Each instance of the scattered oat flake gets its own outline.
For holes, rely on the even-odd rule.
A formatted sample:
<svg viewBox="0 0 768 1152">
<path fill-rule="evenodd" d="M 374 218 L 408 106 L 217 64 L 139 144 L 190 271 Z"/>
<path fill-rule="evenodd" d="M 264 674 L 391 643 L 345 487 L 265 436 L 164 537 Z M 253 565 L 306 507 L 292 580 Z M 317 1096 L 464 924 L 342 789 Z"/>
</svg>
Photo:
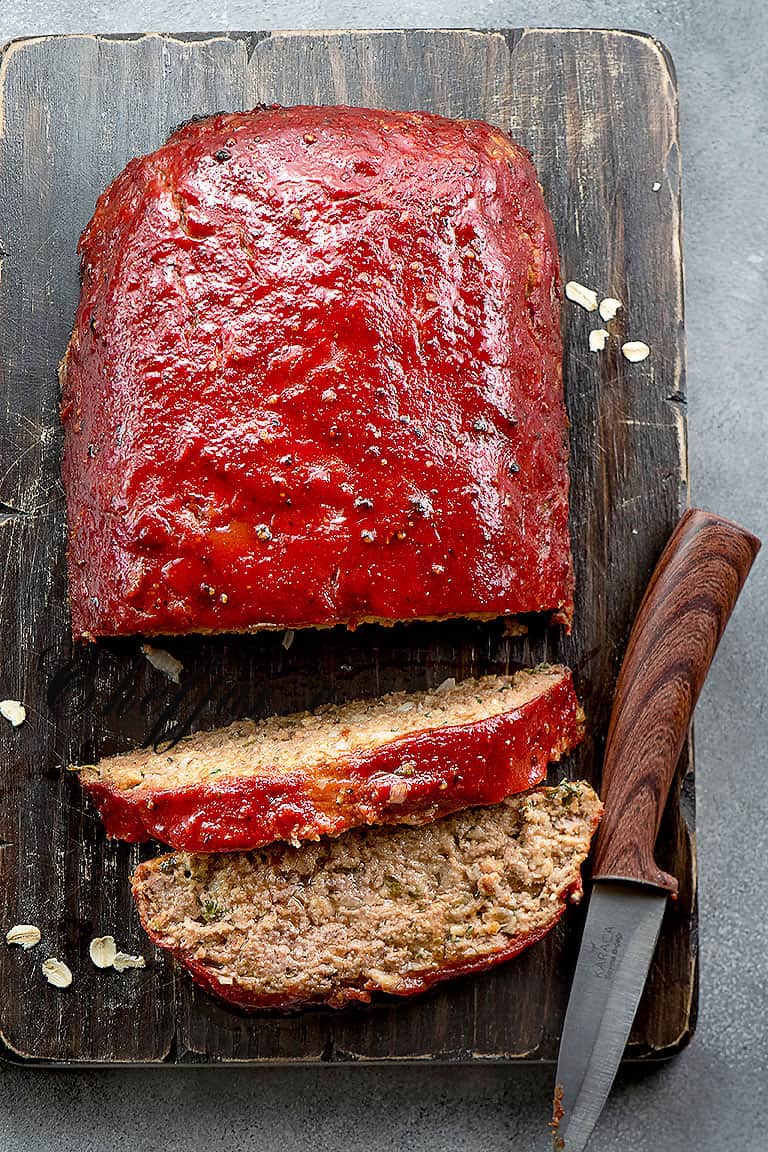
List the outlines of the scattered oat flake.
<svg viewBox="0 0 768 1152">
<path fill-rule="evenodd" d="M 66 964 L 58 959 L 54 957 L 48 959 L 42 964 L 41 969 L 44 975 L 50 984 L 59 988 L 67 988 L 72 984 L 73 978 L 72 972 Z"/>
<path fill-rule="evenodd" d="M 655 192 L 661 189 L 661 182 L 655 181 L 652 186 L 652 190 Z"/>
<path fill-rule="evenodd" d="M 596 292 L 575 281 L 568 281 L 565 286 L 565 294 L 568 299 L 591 312 L 597 310 L 598 306 L 598 300 Z"/>
<path fill-rule="evenodd" d="M 18 945 L 27 950 L 33 947 L 41 941 L 41 932 L 36 926 L 28 924 L 18 924 L 9 929 L 6 935 L 6 942 L 10 945 Z"/>
<path fill-rule="evenodd" d="M 599 312 L 602 319 L 607 322 L 614 318 L 619 310 L 622 308 L 622 302 L 615 298 L 606 297 L 599 303 Z"/>
<path fill-rule="evenodd" d="M 589 349 L 593 352 L 603 351 L 606 346 L 606 341 L 609 334 L 606 330 L 601 328 L 590 331 L 589 336 Z"/>
<path fill-rule="evenodd" d="M 143 956 L 127 954 L 123 952 L 117 952 L 114 958 L 113 963 L 114 969 L 120 972 L 130 969 L 140 969 L 145 968 L 146 962 Z"/>
<path fill-rule="evenodd" d="M 164 649 L 156 648 L 148 644 L 142 644 L 141 650 L 150 664 L 156 669 L 165 674 L 169 680 L 179 684 L 180 674 L 183 670 L 183 664 L 170 653 Z"/>
<path fill-rule="evenodd" d="M 26 710 L 23 704 L 18 701 L 12 700 L 4 700 L 0 702 L 0 714 L 11 723 L 13 727 L 17 727 L 24 723 L 26 716 Z"/>
<path fill-rule="evenodd" d="M 295 635 L 295 631 L 292 629 L 287 629 L 284 633 L 282 640 L 282 645 L 285 650 L 289 650 L 294 641 Z"/>
<path fill-rule="evenodd" d="M 97 968 L 104 969 L 111 967 L 115 959 L 117 953 L 116 944 L 113 936 L 109 935 L 93 939 L 90 944 L 89 949 L 90 957 L 93 963 Z"/>
<path fill-rule="evenodd" d="M 622 353 L 627 360 L 633 363 L 640 362 L 646 359 L 650 353 L 650 349 L 648 345 L 641 341 L 630 341 L 624 343 L 621 349 Z"/>
<path fill-rule="evenodd" d="M 437 692 L 446 691 L 455 688 L 456 684 L 456 680 L 452 677 L 448 677 L 437 686 L 434 691 Z"/>
</svg>

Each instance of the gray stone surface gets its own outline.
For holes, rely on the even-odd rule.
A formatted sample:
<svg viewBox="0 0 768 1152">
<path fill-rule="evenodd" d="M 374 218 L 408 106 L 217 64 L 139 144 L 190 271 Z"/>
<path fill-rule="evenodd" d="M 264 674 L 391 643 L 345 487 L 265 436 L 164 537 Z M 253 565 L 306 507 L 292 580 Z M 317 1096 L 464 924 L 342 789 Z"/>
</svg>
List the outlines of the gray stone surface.
<svg viewBox="0 0 768 1152">
<path fill-rule="evenodd" d="M 676 61 L 681 86 L 689 365 L 691 474 L 695 502 L 736 518 L 768 536 L 765 488 L 767 424 L 765 318 L 768 313 L 768 215 L 767 80 L 768 16 L 764 0 L 675 0 L 566 2 L 467 0 L 464 4 L 407 1 L 395 10 L 383 1 L 297 2 L 97 0 L 7 0 L 0 8 L 0 40 L 43 32 L 417 26 L 493 27 L 526 25 L 627 27 L 652 32 L 667 43 Z M 312 1150 L 325 1143 L 344 1152 L 402 1150 L 546 1149 L 550 1076 L 522 1068 L 321 1068 L 316 1070 L 44 1072 L 2 1067 L 0 1071 L 0 1149 L 47 1151 L 206 1149 Z M 768 869 L 768 791 L 763 743 L 768 677 L 763 645 L 767 581 L 765 561 L 756 568 L 712 670 L 697 716 L 702 972 L 701 1014 L 695 1042 L 677 1061 L 651 1073 L 623 1073 L 592 1141 L 593 1152 L 669 1150 L 764 1152 L 768 1145 Z"/>
</svg>

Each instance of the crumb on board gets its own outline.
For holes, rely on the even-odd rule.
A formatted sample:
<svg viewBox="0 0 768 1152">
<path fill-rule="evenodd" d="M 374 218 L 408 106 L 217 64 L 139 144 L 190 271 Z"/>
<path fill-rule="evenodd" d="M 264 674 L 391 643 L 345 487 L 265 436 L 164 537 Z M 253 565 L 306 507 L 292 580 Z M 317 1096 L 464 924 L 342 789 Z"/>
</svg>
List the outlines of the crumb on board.
<svg viewBox="0 0 768 1152">
<path fill-rule="evenodd" d="M 95 938 L 91 941 L 89 948 L 89 953 L 91 960 L 96 967 L 102 969 L 112 967 L 117 951 L 116 944 L 113 936 L 108 935 Z"/>
<path fill-rule="evenodd" d="M 19 726 L 25 722 L 26 718 L 26 709 L 22 703 L 16 700 L 7 699 L 0 701 L 0 713 L 14 728 Z"/>
<path fill-rule="evenodd" d="M 62 961 L 55 957 L 51 957 L 41 965 L 41 969 L 49 984 L 55 987 L 63 989 L 69 987 L 73 981 L 73 975 L 69 967 Z"/>
<path fill-rule="evenodd" d="M 568 281 L 565 286 L 565 294 L 568 299 L 582 307 L 588 311 L 596 311 L 598 307 L 598 300 L 597 293 L 593 290 L 575 281 Z"/>
<path fill-rule="evenodd" d="M 6 940 L 7 944 L 21 946 L 24 950 L 28 950 L 38 944 L 41 939 L 41 934 L 40 930 L 37 926 L 29 924 L 17 924 L 8 930 L 6 934 Z"/>
<path fill-rule="evenodd" d="M 644 361 L 650 355 L 650 348 L 644 341 L 629 341 L 622 344 L 621 350 L 624 357 L 631 363 L 636 363 Z"/>
<path fill-rule="evenodd" d="M 616 298 L 610 297 L 605 297 L 600 301 L 599 308 L 599 313 L 604 322 L 608 322 L 614 318 L 619 310 L 623 307 L 622 302 Z"/>
<path fill-rule="evenodd" d="M 180 674 L 185 666 L 166 649 L 156 648 L 148 644 L 142 644 L 141 650 L 150 664 L 156 669 L 166 675 L 168 679 L 175 683 L 180 683 Z"/>
</svg>

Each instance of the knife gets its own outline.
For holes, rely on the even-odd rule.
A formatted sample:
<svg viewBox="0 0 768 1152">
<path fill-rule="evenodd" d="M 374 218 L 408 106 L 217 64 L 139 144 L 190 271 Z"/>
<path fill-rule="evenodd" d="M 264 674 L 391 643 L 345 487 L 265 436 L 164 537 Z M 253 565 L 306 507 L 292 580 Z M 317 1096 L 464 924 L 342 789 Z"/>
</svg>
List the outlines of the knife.
<svg viewBox="0 0 768 1152">
<path fill-rule="evenodd" d="M 592 892 L 560 1042 L 552 1125 L 556 1150 L 582 1152 L 605 1103 L 625 1047 L 652 960 L 667 900 L 677 896 L 677 879 L 658 868 L 654 858 L 655 841 L 693 709 L 727 623 L 760 546 L 759 540 L 736 523 L 694 508 L 684 514 L 660 557 L 632 628 L 616 688 L 604 758 L 601 793 L 605 811 L 596 837 Z"/>
</svg>

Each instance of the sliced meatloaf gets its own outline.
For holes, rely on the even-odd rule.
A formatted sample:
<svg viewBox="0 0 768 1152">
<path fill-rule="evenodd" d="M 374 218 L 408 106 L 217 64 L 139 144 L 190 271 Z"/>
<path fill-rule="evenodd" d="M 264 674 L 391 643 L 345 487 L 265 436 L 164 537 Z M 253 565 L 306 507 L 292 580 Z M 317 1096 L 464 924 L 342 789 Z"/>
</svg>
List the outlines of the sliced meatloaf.
<svg viewBox="0 0 768 1152">
<path fill-rule="evenodd" d="M 340 1007 L 351 1001 L 369 1001 L 374 990 L 409 996 L 452 976 L 478 971 L 508 959 L 542 937 L 559 919 L 568 901 L 581 895 L 580 871 L 602 808 L 589 785 L 565 783 L 508 799 L 498 806 L 465 810 L 424 827 L 360 829 L 300 847 L 278 846 L 248 854 L 195 855 L 183 853 L 162 856 L 140 866 L 133 877 L 133 890 L 143 926 L 155 943 L 174 953 L 199 985 L 242 1008 L 286 1008 L 315 1002 Z"/>
<path fill-rule="evenodd" d="M 314 712 L 272 717 L 259 722 L 241 721 L 226 728 L 193 735 L 165 753 L 142 749 L 80 769 L 80 779 L 98 808 L 109 835 L 132 841 L 154 837 L 182 851 L 248 850 L 281 839 L 296 843 L 369 823 L 422 823 L 473 804 L 491 804 L 542 781 L 548 764 L 570 751 L 581 740 L 583 719 L 568 668 L 543 666 L 533 670 L 444 684 L 434 691 L 390 694 L 377 700 L 325 706 Z"/>
<path fill-rule="evenodd" d="M 153 154 L 133 160 L 102 195 L 80 242 L 83 291 L 61 374 L 65 436 L 63 471 L 69 522 L 68 572 L 74 636 L 88 639 L 119 634 L 208 632 L 541 612 L 571 618 L 572 584 L 568 530 L 567 428 L 561 377 L 560 290 L 555 234 L 529 155 L 496 126 L 420 113 L 341 107 L 273 107 L 207 117 L 184 126 Z"/>
</svg>

